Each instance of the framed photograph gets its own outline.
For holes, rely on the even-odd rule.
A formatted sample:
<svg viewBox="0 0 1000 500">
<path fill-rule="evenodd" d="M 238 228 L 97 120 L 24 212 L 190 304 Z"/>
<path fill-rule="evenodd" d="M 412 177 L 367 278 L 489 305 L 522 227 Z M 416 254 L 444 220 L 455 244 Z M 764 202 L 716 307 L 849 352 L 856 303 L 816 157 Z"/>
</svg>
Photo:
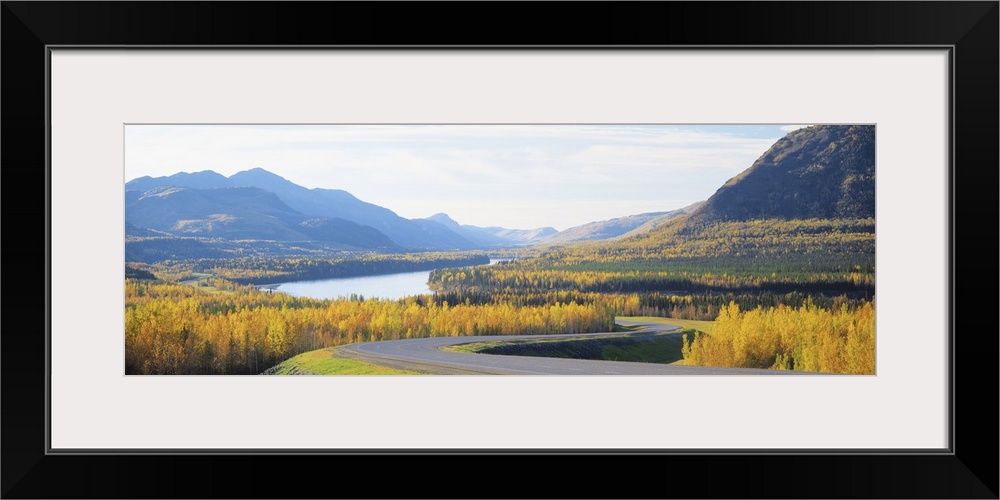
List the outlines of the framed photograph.
<svg viewBox="0 0 1000 500">
<path fill-rule="evenodd" d="M 117 3 L 3 2 L 5 160 L 9 186 L 45 185 L 45 196 L 8 197 L 8 220 L 20 219 L 37 246 L 9 237 L 8 254 L 46 271 L 34 290 L 8 300 L 8 335 L 4 335 L 3 496 L 190 496 L 299 497 L 298 485 L 219 479 L 210 493 L 173 470 L 264 468 L 286 478 L 305 462 L 318 462 L 359 480 L 382 481 L 390 470 L 409 481 L 447 463 L 470 465 L 487 455 L 504 467 L 538 465 L 551 454 L 595 471 L 623 457 L 643 468 L 681 467 L 686 475 L 627 486 L 559 483 L 526 496 L 852 497 L 997 498 L 996 440 L 970 420 L 996 422 L 996 402 L 955 384 L 962 380 L 996 380 L 995 337 L 962 342 L 956 331 L 996 330 L 972 318 L 973 290 L 960 294 L 959 271 L 972 272 L 955 232 L 961 221 L 995 215 L 997 168 L 997 2 L 727 4 L 726 20 L 693 34 L 682 20 L 707 15 L 717 4 L 641 4 L 611 9 L 642 27 L 602 41 L 570 26 L 565 33 L 532 27 L 544 40 L 525 46 L 494 31 L 435 31 L 437 6 L 299 3 Z M 865 163 L 876 171 L 832 178 L 838 213 L 864 221 L 829 228 L 827 245 L 848 245 L 867 259 L 830 278 L 820 263 L 807 285 L 849 280 L 853 291 L 825 305 L 852 315 L 851 332 L 874 331 L 851 359 L 822 361 L 801 346 L 752 367 L 826 372 L 811 376 L 771 377 L 744 372 L 553 376 L 468 376 L 362 376 L 251 377 L 293 354 L 374 339 L 351 318 L 392 321 L 388 308 L 356 299 L 329 325 L 289 330 L 290 316 L 260 327 L 262 347 L 251 347 L 253 326 L 226 323 L 248 340 L 188 339 L 211 327 L 178 326 L 178 344 L 143 330 L 135 315 L 153 310 L 157 292 L 186 307 L 241 308 L 242 292 L 275 315 L 290 307 L 274 299 L 315 275 L 308 253 L 363 249 L 382 254 L 369 267 L 426 271 L 398 248 L 434 249 L 406 227 L 345 217 L 308 206 L 305 187 L 347 191 L 397 211 L 421 234 L 459 235 L 476 248 L 505 248 L 475 258 L 520 259 L 513 237 L 533 244 L 605 216 L 581 196 L 610 204 L 662 196 L 696 204 L 691 219 L 726 210 L 718 198 L 671 191 L 671 185 L 687 187 L 684 171 L 656 161 L 711 163 L 729 188 L 747 166 L 781 160 L 804 149 L 823 151 L 800 161 L 796 176 Z M 606 331 L 593 300 L 565 313 L 564 294 L 588 292 L 576 281 L 532 300 L 558 309 L 569 333 Z M 752 254 L 756 289 L 790 279 L 796 256 L 765 259 Z M 517 218 L 518 211 L 537 214 L 545 197 L 549 213 L 568 214 L 548 234 Z M 469 293 L 457 271 L 435 284 L 478 315 Z M 787 178 L 765 198 L 776 208 L 801 197 Z M 401 486 L 378 496 L 448 496 L 436 487 Z M 685 371 L 712 348 L 684 338 Z M 130 275 L 173 276 L 177 284 L 125 286 Z M 237 298 L 178 301 L 175 294 L 229 291 Z M 697 145 L 663 160 L 658 149 L 665 140 Z M 571 139 L 587 143 L 588 159 L 560 155 Z M 12 320 L 28 313 L 45 319 L 33 332 Z M 500 484 L 490 495 L 525 497 L 515 484 Z M 690 321 L 719 311 L 694 299 Z M 415 312 L 412 326 L 385 339 L 421 337 Z M 333 318 L 337 306 L 317 296 L 314 309 Z M 200 182 L 232 188 L 221 203 Z M 661 210 L 641 203 L 623 208 L 622 216 Z M 471 199 L 433 190 L 440 186 L 481 193 Z M 492 181 L 465 182 L 472 171 L 494 173 Z M 579 14 L 606 17 L 606 11 L 584 3 Z M 558 265 L 568 266 L 581 256 L 564 249 Z M 611 185 L 614 176 L 634 178 L 635 187 Z M 783 219 L 823 221 L 816 211 Z M 735 28 L 749 20 L 762 26 L 752 33 Z M 452 253 L 429 257 L 464 266 Z M 718 217 L 748 225 L 760 217 Z M 977 233 L 977 247 L 998 239 Z M 482 209 L 492 192 L 509 192 Z M 411 361 L 387 369 L 413 372 Z M 262 254 L 288 259 L 261 264 Z M 352 362 L 377 356 L 358 350 Z M 416 455 L 431 466 L 411 468 Z M 469 319 L 476 334 L 487 322 Z M 813 221 L 795 231 L 818 231 Z"/>
</svg>

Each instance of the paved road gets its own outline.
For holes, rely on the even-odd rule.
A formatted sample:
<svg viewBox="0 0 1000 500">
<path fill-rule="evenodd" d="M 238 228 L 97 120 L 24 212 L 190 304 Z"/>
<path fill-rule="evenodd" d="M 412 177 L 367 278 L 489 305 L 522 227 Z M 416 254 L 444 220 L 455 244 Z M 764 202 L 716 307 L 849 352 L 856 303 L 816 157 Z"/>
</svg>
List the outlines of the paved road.
<svg viewBox="0 0 1000 500">
<path fill-rule="evenodd" d="M 726 375 L 792 374 L 801 372 L 736 368 L 720 368 L 609 361 L 520 356 L 477 354 L 445 351 L 441 347 L 485 341 L 568 338 L 580 338 L 609 335 L 607 332 L 593 334 L 450 337 L 424 338 L 354 344 L 338 348 L 340 355 L 382 365 L 434 374 L 493 374 L 526 375 Z M 681 329 L 677 326 L 626 320 L 617 320 L 620 325 L 641 325 L 643 329 L 634 333 L 620 334 L 624 336 L 648 335 L 654 332 L 666 332 Z"/>
</svg>

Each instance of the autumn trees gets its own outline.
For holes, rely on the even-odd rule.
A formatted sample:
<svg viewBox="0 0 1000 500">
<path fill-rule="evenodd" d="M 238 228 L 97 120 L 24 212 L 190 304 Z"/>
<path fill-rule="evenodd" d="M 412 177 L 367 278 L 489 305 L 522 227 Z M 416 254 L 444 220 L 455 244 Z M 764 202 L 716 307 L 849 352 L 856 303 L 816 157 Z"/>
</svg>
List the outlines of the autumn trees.
<svg viewBox="0 0 1000 500">
<path fill-rule="evenodd" d="M 867 302 L 857 308 L 849 308 L 846 304 L 835 310 L 824 309 L 810 303 L 795 308 L 784 306 L 743 311 L 734 302 L 722 308 L 711 334 L 699 334 L 689 338 L 685 335 L 682 353 L 687 364 L 707 366 L 764 368 L 832 373 L 875 374 L 875 318 L 873 302 Z"/>
<path fill-rule="evenodd" d="M 301 352 L 348 343 L 439 336 L 611 332 L 615 316 L 641 315 L 718 321 L 712 334 L 689 338 L 683 352 L 690 364 L 859 373 L 874 373 L 874 298 L 875 286 L 874 219 L 868 219 L 730 221 L 668 226 L 645 238 L 532 250 L 533 257 L 489 266 L 460 267 L 489 261 L 484 253 L 375 254 L 323 259 L 314 257 L 215 259 L 149 264 L 131 263 L 126 281 L 125 340 L 127 374 L 256 374 Z M 429 284 L 436 293 L 399 300 L 319 300 L 258 292 L 246 283 L 262 284 L 294 279 L 372 274 L 433 268 Z M 178 282 L 193 278 L 192 287 Z"/>
<path fill-rule="evenodd" d="M 125 332 L 126 374 L 256 374 L 300 352 L 349 343 L 440 336 L 531 334 L 600 332 L 613 330 L 614 314 L 609 308 L 598 304 L 561 303 L 539 306 L 516 307 L 510 304 L 454 304 L 409 298 L 401 300 L 316 300 L 292 297 L 281 293 L 262 293 L 251 287 L 243 287 L 233 293 L 211 293 L 189 286 L 126 280 Z"/>
<path fill-rule="evenodd" d="M 481 265 L 489 263 L 489 257 L 483 252 L 425 252 L 410 254 L 350 254 L 339 257 L 304 256 L 288 257 L 274 257 L 252 256 L 233 258 L 206 258 L 177 261 L 163 261 L 151 264 L 130 261 L 128 268 L 132 274 L 141 272 L 144 278 L 158 277 L 165 280 L 178 281 L 188 279 L 199 273 L 208 274 L 238 284 L 266 284 L 287 281 L 325 279 L 421 271 L 429 271 L 436 268 Z"/>
</svg>

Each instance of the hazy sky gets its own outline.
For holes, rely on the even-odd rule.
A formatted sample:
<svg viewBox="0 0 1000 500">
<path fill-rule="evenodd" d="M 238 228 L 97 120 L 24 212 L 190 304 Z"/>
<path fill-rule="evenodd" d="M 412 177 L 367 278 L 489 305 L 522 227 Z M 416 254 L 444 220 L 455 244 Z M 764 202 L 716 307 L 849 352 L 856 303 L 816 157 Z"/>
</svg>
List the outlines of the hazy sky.
<svg viewBox="0 0 1000 500">
<path fill-rule="evenodd" d="M 800 125 L 225 125 L 127 125 L 125 129 L 125 179 L 211 170 L 227 176 L 259 166 L 304 187 L 343 189 L 361 199 L 385 207 L 408 219 L 445 212 L 460 223 L 523 229 L 551 226 L 561 230 L 588 222 L 647 212 L 672 210 L 709 197 L 726 181 L 747 168 L 777 140 Z"/>
</svg>

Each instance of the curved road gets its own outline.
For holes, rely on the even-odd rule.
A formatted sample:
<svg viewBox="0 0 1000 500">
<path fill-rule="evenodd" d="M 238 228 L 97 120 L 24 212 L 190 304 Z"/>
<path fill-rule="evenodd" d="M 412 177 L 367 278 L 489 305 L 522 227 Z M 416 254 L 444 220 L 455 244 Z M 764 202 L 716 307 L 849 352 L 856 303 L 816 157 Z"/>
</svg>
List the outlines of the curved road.
<svg viewBox="0 0 1000 500">
<path fill-rule="evenodd" d="M 617 319 L 618 324 L 629 326 L 644 326 L 642 330 L 633 333 L 619 334 L 602 333 L 555 335 L 522 335 L 424 338 L 352 344 L 338 348 L 339 355 L 381 365 L 433 374 L 498 374 L 521 375 L 759 375 L 800 374 L 804 372 L 739 368 L 722 368 L 627 362 L 520 356 L 478 354 L 446 351 L 441 347 L 479 342 L 536 339 L 577 338 L 614 335 L 629 336 L 645 336 L 655 332 L 667 332 L 681 329 L 677 326 Z"/>
</svg>

